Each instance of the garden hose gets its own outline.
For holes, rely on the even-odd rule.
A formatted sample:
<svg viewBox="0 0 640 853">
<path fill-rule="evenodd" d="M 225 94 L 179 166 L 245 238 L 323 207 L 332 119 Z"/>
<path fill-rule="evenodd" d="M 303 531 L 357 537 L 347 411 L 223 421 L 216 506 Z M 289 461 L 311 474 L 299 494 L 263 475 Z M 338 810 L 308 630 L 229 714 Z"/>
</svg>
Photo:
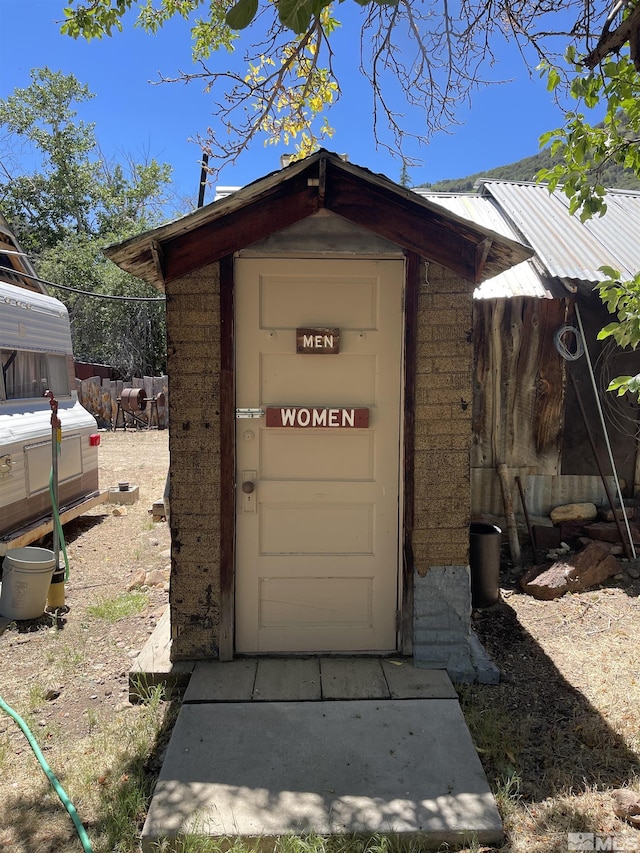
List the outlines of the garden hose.
<svg viewBox="0 0 640 853">
<path fill-rule="evenodd" d="M 75 826 L 84 851 L 88 853 L 93 853 L 93 849 L 85 829 L 80 821 L 75 808 L 45 759 L 33 735 L 22 718 L 9 706 L 3 700 L 0 695 L 0 709 L 9 715 L 18 725 L 24 734 L 44 772 L 71 818 Z"/>
<path fill-rule="evenodd" d="M 55 524 L 59 539 L 60 547 L 64 556 L 65 569 L 64 582 L 68 581 L 69 575 L 69 565 L 65 542 L 63 532 L 63 528 L 60 519 L 58 507 L 55 499 L 54 488 L 54 474 L 53 467 L 50 468 L 49 489 L 53 513 L 54 524 Z"/>
</svg>

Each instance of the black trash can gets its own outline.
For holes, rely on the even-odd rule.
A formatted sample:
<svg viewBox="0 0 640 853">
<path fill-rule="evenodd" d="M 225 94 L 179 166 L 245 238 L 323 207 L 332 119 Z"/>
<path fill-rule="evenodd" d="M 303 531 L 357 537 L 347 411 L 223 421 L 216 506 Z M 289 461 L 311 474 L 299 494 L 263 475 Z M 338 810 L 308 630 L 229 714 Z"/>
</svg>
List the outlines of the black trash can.
<svg viewBox="0 0 640 853">
<path fill-rule="evenodd" d="M 469 559 L 471 578 L 472 607 L 476 609 L 489 607 L 497 603 L 500 595 L 499 586 L 501 542 L 502 532 L 501 528 L 492 524 L 475 522 L 470 525 L 470 542 Z"/>
</svg>

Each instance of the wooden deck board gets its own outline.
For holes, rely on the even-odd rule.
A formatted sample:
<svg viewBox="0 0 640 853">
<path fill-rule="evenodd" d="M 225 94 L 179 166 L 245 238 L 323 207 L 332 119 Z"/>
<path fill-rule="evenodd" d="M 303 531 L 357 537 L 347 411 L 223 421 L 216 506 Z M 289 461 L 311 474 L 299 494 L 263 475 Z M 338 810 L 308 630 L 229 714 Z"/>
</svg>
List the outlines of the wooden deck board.
<svg viewBox="0 0 640 853">
<path fill-rule="evenodd" d="M 390 695 L 386 680 L 381 668 L 379 659 L 375 658 L 321 658 L 322 694 L 324 700 L 351 699 L 388 699 Z"/>
<path fill-rule="evenodd" d="M 192 676 L 184 696 L 184 702 L 242 702 L 251 701 L 254 687 L 257 664 L 256 660 L 240 660 L 229 661 L 198 661 L 194 668 Z"/>
<path fill-rule="evenodd" d="M 315 658 L 308 659 L 300 658 L 279 658 L 277 659 L 259 659 L 253 697 L 253 701 L 281 701 L 285 699 L 289 701 L 319 701 L 322 697 L 319 659 Z"/>
<path fill-rule="evenodd" d="M 158 622 L 151 636 L 133 663 L 129 673 L 129 691 L 130 701 L 134 702 L 145 698 L 149 688 L 164 684 L 168 692 L 174 691 L 181 692 L 187 687 L 194 667 L 194 661 L 184 661 L 174 662 L 170 661 L 170 649 L 171 645 L 169 608 L 167 608 Z"/>
<path fill-rule="evenodd" d="M 449 677 L 446 670 L 435 670 L 416 668 L 410 660 L 381 659 L 381 663 L 392 699 L 436 698 L 440 699 L 457 698 L 457 694 Z"/>
<path fill-rule="evenodd" d="M 130 701 L 144 699 L 149 689 L 159 684 L 165 684 L 169 693 L 174 690 L 184 694 L 185 702 L 304 701 L 381 699 L 458 698 L 455 689 L 445 670 L 431 670 L 415 667 L 411 658 L 337 657 L 242 658 L 229 661 L 171 661 L 170 617 L 168 607 L 129 672 Z"/>
</svg>

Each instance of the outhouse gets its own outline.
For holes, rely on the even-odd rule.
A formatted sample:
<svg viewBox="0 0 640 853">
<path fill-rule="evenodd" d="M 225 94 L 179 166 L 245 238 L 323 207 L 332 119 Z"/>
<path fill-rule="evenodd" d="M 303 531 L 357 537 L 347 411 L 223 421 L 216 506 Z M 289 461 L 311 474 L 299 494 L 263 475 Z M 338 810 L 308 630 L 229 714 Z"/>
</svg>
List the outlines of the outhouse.
<svg viewBox="0 0 640 853">
<path fill-rule="evenodd" d="M 404 654 L 457 675 L 470 669 L 470 605 L 469 549 L 472 368 L 472 295 L 475 285 L 530 257 L 530 249 L 450 212 L 385 178 L 322 150 L 179 219 L 108 248 L 105 254 L 122 268 L 166 292 L 169 393 L 170 490 L 172 553 L 170 600 L 173 660 L 268 654 Z"/>
</svg>

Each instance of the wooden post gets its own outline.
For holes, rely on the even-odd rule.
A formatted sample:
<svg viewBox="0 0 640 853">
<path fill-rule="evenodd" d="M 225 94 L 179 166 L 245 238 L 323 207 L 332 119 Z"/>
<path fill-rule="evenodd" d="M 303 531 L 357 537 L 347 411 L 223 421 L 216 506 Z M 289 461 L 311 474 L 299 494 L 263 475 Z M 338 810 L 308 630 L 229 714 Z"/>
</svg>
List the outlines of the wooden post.
<svg viewBox="0 0 640 853">
<path fill-rule="evenodd" d="M 507 465 L 501 462 L 497 467 L 497 471 L 500 483 L 507 528 L 508 538 L 512 562 L 516 566 L 521 566 L 521 555 L 516 522 L 513 507 L 513 503 L 508 475 Z"/>
</svg>

